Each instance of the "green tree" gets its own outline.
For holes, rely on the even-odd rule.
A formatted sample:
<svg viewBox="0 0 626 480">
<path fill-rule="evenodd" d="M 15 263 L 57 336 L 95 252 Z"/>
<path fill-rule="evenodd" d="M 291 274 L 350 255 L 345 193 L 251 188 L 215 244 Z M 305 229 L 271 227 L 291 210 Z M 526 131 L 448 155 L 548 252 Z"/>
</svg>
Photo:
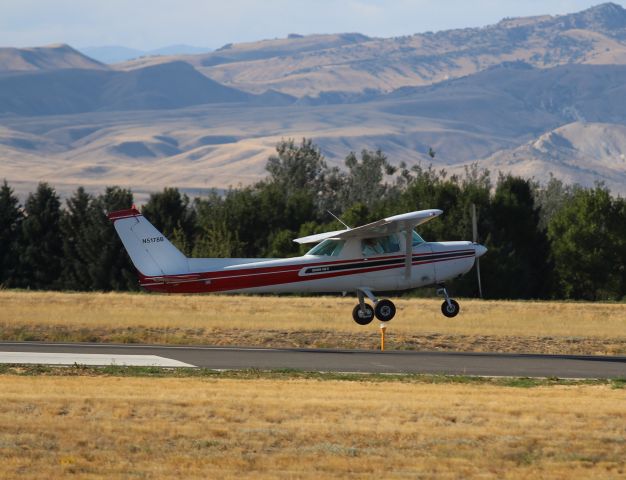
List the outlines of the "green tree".
<svg viewBox="0 0 626 480">
<path fill-rule="evenodd" d="M 616 254 L 615 274 L 616 280 L 616 291 L 615 298 L 621 298 L 622 301 L 626 299 L 626 198 L 620 197 L 612 198 L 613 205 L 611 230 Z"/>
<path fill-rule="evenodd" d="M 84 237 L 90 225 L 91 220 L 90 216 L 93 197 L 85 191 L 83 187 L 79 187 L 71 198 L 66 201 L 66 208 L 61 218 L 61 231 L 63 239 L 63 254 L 64 258 L 61 284 L 64 289 L 75 290 L 89 290 L 91 286 L 91 279 L 89 275 L 89 266 L 86 261 L 84 253 L 101 248 L 86 242 Z"/>
<path fill-rule="evenodd" d="M 197 221 L 193 252 L 194 257 L 216 258 L 241 257 L 245 255 L 244 245 L 239 240 L 239 231 L 238 218 L 241 210 L 233 207 L 233 205 L 227 206 L 225 199 L 216 192 L 211 192 L 207 198 L 195 200 L 194 205 Z M 241 199 L 247 198 L 247 190 L 231 190 L 226 195 L 226 199 L 231 195 Z M 234 192 L 242 192 L 241 196 Z"/>
<path fill-rule="evenodd" d="M 566 185 L 560 180 L 550 174 L 550 179 L 545 186 L 534 185 L 534 195 L 536 204 L 540 207 L 540 228 L 546 231 L 551 220 L 572 198 L 575 191 L 581 187 L 577 185 L 574 186 Z"/>
<path fill-rule="evenodd" d="M 343 183 L 343 175 L 337 167 L 329 168 L 319 148 L 314 145 L 311 140 L 303 138 L 300 145 L 296 145 L 293 139 L 283 140 L 277 144 L 276 149 L 277 153 L 269 158 L 266 167 L 270 175 L 266 183 L 276 185 L 289 199 L 295 194 L 310 196 L 318 217 L 325 214 L 327 209 L 337 209 L 338 193 Z"/>
<path fill-rule="evenodd" d="M 272 258 L 278 258 L 291 257 L 299 255 L 299 246 L 292 240 L 297 236 L 293 231 L 286 229 L 282 229 L 272 233 L 269 239 L 269 243 L 268 256 Z"/>
<path fill-rule="evenodd" d="M 20 210 L 18 198 L 14 196 L 13 191 L 4 179 L 2 187 L 0 187 L 0 285 L 11 286 L 16 285 L 16 271 L 18 267 L 17 257 L 18 257 L 17 243 L 19 236 L 19 231 L 23 216 Z"/>
<path fill-rule="evenodd" d="M 490 298 L 543 298 L 549 295 L 551 267 L 549 259 L 549 244 L 546 236 L 539 226 L 539 210 L 535 205 L 530 181 L 519 177 L 508 175 L 499 179 L 488 216 L 489 223 L 486 232 L 485 244 L 489 249 L 488 254 L 481 259 L 481 272 L 485 280 L 484 289 L 485 295 Z"/>
<path fill-rule="evenodd" d="M 193 252 L 193 257 L 208 258 L 222 258 L 241 257 L 242 244 L 237 237 L 237 233 L 230 230 L 225 222 L 216 220 L 204 225 L 201 229 L 201 235 L 196 240 Z"/>
<path fill-rule="evenodd" d="M 301 145 L 297 146 L 293 139 L 279 141 L 276 147 L 277 154 L 269 157 L 266 168 L 270 175 L 269 181 L 277 184 L 289 194 L 303 189 L 315 191 L 323 180 L 327 166 L 319 148 L 314 145 L 310 139 L 302 139 Z"/>
<path fill-rule="evenodd" d="M 490 204 L 490 191 L 491 185 L 488 172 L 484 171 L 479 171 L 476 167 L 468 168 L 464 178 L 454 176 L 448 177 L 445 171 L 435 171 L 431 166 L 425 169 L 418 165 L 409 171 L 405 169 L 400 173 L 403 189 L 398 201 L 394 203 L 388 214 L 414 210 L 418 210 L 434 208 L 443 210 L 444 214 L 434 221 L 424 224 L 420 229 L 420 233 L 428 240 L 434 241 L 449 240 L 468 240 L 472 238 L 472 231 L 470 209 L 472 203 L 476 205 L 479 212 L 479 232 L 485 232 L 488 227 L 486 213 Z"/>
<path fill-rule="evenodd" d="M 259 205 L 253 186 L 237 190 L 229 190 L 223 199 L 218 202 L 214 199 L 209 208 L 204 210 L 204 225 L 217 225 L 218 231 L 223 228 L 227 230 L 228 237 L 232 243 L 228 247 L 230 251 L 237 252 L 236 256 L 249 257 L 258 257 L 260 252 L 266 244 L 270 226 L 266 222 L 265 218 L 267 215 L 265 206 Z"/>
<path fill-rule="evenodd" d="M 618 299 L 624 297 L 626 253 L 626 209 L 623 199 L 612 199 L 609 190 L 599 184 L 593 189 L 577 189 L 570 200 L 552 217 L 548 227 L 548 233 L 552 248 L 558 285 L 558 294 L 570 298 L 591 300 L 606 299 Z"/>
<path fill-rule="evenodd" d="M 91 202 L 88 212 L 89 220 L 83 231 L 78 249 L 81 257 L 87 266 L 90 280 L 90 289 L 103 291 L 116 290 L 138 290 L 138 284 L 137 273 L 112 224 L 108 219 L 107 214 L 114 211 L 130 208 L 133 203 L 132 191 L 118 187 L 107 187 L 104 194 L 100 195 Z"/>
<path fill-rule="evenodd" d="M 19 286 L 35 289 L 43 289 L 58 288 L 60 284 L 60 274 L 62 269 L 63 245 L 60 223 L 61 212 L 59 198 L 54 189 L 46 183 L 40 183 L 35 193 L 31 193 L 28 197 L 25 206 L 25 217 L 21 225 L 20 237 L 19 274 Z"/>
<path fill-rule="evenodd" d="M 190 206 L 189 198 L 186 194 L 181 195 L 178 189 L 174 188 L 166 188 L 161 192 L 151 194 L 148 201 L 142 208 L 142 212 L 156 228 L 160 231 L 167 237 L 186 255 L 190 254 L 193 248 L 193 241 L 195 225 L 196 221 L 195 216 L 195 212 Z"/>
<path fill-rule="evenodd" d="M 355 202 L 342 213 L 341 219 L 351 228 L 353 228 L 364 225 L 372 221 L 372 215 L 370 209 L 364 204 L 359 202 Z M 337 226 L 337 228 L 333 228 L 330 230 L 346 228 L 342 226 Z"/>
<path fill-rule="evenodd" d="M 385 175 L 392 175 L 397 170 L 389 162 L 387 158 L 381 150 L 373 151 L 364 149 L 361 153 L 361 157 L 359 160 L 355 153 L 351 152 L 345 159 L 345 164 L 348 169 L 348 173 L 345 181 L 345 185 L 341 193 L 341 199 L 344 209 L 355 203 L 360 203 L 370 208 L 382 200 L 389 191 L 392 188 L 384 182 Z"/>
<path fill-rule="evenodd" d="M 289 196 L 276 182 L 262 181 L 253 186 L 235 190 L 230 190 L 221 196 L 214 193 L 207 198 L 196 201 L 195 206 L 198 217 L 198 233 L 195 240 L 203 245 L 195 250 L 195 254 L 201 251 L 216 251 L 215 240 L 217 238 L 230 244 L 218 249 L 221 252 L 227 251 L 238 252 L 238 256 L 253 257 L 267 257 L 274 248 L 270 245 L 273 235 L 282 230 L 298 231 L 301 224 L 315 217 L 313 199 L 305 192 L 295 191 Z"/>
</svg>

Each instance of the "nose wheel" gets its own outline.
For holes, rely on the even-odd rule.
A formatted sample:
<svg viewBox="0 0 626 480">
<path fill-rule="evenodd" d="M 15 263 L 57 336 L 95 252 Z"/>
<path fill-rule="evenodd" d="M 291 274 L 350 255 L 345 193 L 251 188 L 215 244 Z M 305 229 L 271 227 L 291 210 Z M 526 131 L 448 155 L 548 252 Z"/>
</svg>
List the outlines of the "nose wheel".
<svg viewBox="0 0 626 480">
<path fill-rule="evenodd" d="M 441 308 L 443 315 L 449 318 L 455 317 L 459 313 L 460 309 L 459 303 L 452 299 L 443 302 Z"/>
<path fill-rule="evenodd" d="M 437 292 L 438 295 L 443 295 L 445 299 L 441 306 L 441 310 L 444 316 L 451 318 L 455 317 L 459 313 L 460 309 L 458 302 L 453 299 L 449 297 L 446 287 L 441 287 Z"/>
</svg>

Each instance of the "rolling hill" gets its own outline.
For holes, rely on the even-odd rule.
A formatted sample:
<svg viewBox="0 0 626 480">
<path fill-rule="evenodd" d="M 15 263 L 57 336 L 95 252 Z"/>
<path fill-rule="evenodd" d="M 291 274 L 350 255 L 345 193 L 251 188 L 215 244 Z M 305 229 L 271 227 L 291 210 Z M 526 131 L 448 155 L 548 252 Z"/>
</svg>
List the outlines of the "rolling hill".
<svg viewBox="0 0 626 480">
<path fill-rule="evenodd" d="M 104 110 L 145 110 L 178 108 L 209 103 L 222 103 L 243 102 L 271 104 L 289 101 L 289 96 L 272 94 L 255 95 L 222 85 L 200 74 L 188 63 L 178 61 L 149 66 L 126 72 L 96 69 L 61 69 L 23 72 L 15 71 L 0 73 L 0 113 L 16 115 L 49 115 L 68 114 Z"/>
<path fill-rule="evenodd" d="M 68 45 L 64 44 L 57 44 L 42 47 L 26 48 L 21 49 L 8 47 L 0 48 L 0 72 L 31 71 L 39 71 L 65 69 L 84 69 L 107 70 L 107 66 L 89 57 L 82 54 Z"/>
<path fill-rule="evenodd" d="M 179 55 L 186 55 L 206 53 L 211 50 L 207 48 L 197 47 L 186 45 L 172 45 L 151 50 L 140 50 L 121 46 L 109 45 L 107 46 L 96 46 L 80 48 L 79 50 L 85 55 L 105 64 L 118 63 L 127 61 L 141 57 L 152 56 Z"/>
<path fill-rule="evenodd" d="M 271 89 L 299 97 L 307 95 L 315 97 L 324 92 L 362 92 L 369 90 L 388 92 L 404 86 L 423 86 L 473 74 L 505 62 L 523 61 L 538 68 L 549 68 L 570 63 L 601 64 L 626 64 L 626 10 L 616 4 L 606 3 L 580 12 L 567 15 L 505 19 L 492 26 L 423 33 L 403 37 L 387 38 L 371 38 L 357 34 L 300 36 L 227 46 L 209 54 L 180 57 L 214 80 L 249 92 L 260 92 Z M 171 57 L 154 57 L 130 62 L 114 67 L 129 69 L 172 60 Z"/>
<path fill-rule="evenodd" d="M 626 125 L 596 123 L 574 122 L 545 133 L 533 140 L 513 149 L 500 151 L 482 161 L 483 166 L 493 171 L 506 171 L 520 176 L 544 179 L 552 175 L 567 183 L 579 183 L 592 186 L 597 181 L 605 183 L 613 192 L 626 194 Z"/>
<path fill-rule="evenodd" d="M 127 185 L 142 195 L 165 186 L 177 186 L 191 193 L 255 182 L 265 174 L 264 165 L 280 138 L 312 137 L 332 164 L 341 166 L 348 152 L 381 148 L 393 163 L 429 164 L 460 173 L 468 163 L 546 180 L 550 173 L 587 185 L 603 180 L 617 193 L 626 194 L 625 143 L 621 140 L 626 132 L 626 10 L 610 3 L 569 15 L 506 19 L 488 27 L 419 34 L 398 38 L 373 38 L 358 34 L 314 35 L 230 45 L 206 54 L 147 57 L 107 67 L 66 46 L 0 50 L 0 178 L 5 178 L 22 193 L 32 190 L 38 180 L 48 180 L 66 194 L 82 183 L 95 191 L 111 184 Z M 426 154 L 430 147 L 437 151 L 434 160 Z"/>
</svg>

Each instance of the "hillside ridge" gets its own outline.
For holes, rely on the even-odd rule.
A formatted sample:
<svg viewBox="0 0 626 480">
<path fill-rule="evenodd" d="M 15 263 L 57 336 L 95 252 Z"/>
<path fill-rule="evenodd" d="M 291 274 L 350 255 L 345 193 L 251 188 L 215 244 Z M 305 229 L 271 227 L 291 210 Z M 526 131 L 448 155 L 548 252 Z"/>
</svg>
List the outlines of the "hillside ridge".
<svg viewBox="0 0 626 480">
<path fill-rule="evenodd" d="M 81 53 L 77 50 L 66 44 L 59 43 L 40 47 L 21 48 L 5 47 L 0 47 L 0 72 L 17 71 L 44 71 L 62 69 L 84 69 L 109 70 L 107 66 Z"/>
<path fill-rule="evenodd" d="M 626 194 L 623 158 L 626 146 L 620 139 L 626 124 L 626 10 L 616 4 L 608 3 L 567 15 L 507 18 L 486 27 L 420 33 L 397 38 L 376 38 L 354 33 L 321 35 L 290 35 L 286 38 L 226 45 L 216 51 L 197 55 L 166 55 L 106 66 L 85 57 L 66 45 L 26 49 L 0 49 L 0 156 L 0 175 L 25 191 L 44 179 L 68 191 L 83 183 L 93 190 L 117 183 L 143 192 L 173 186 L 200 192 L 253 183 L 266 175 L 265 163 L 281 138 L 312 138 L 332 165 L 340 166 L 349 151 L 382 149 L 394 164 L 429 165 L 457 173 L 470 163 L 546 181 L 551 171 L 587 186 L 602 180 L 616 193 Z"/>
</svg>

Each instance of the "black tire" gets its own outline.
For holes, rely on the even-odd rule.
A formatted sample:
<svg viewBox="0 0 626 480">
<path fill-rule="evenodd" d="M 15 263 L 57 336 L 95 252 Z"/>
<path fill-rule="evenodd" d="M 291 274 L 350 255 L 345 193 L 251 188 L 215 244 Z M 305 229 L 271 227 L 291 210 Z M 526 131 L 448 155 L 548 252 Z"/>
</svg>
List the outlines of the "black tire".
<svg viewBox="0 0 626 480">
<path fill-rule="evenodd" d="M 387 299 L 383 299 L 376 304 L 374 312 L 377 319 L 384 322 L 390 321 L 395 316 L 396 312 L 396 308 L 393 302 Z"/>
<path fill-rule="evenodd" d="M 453 318 L 454 317 L 459 313 L 460 309 L 459 303 L 452 299 L 450 299 L 450 304 L 449 306 L 447 301 L 443 301 L 441 308 L 443 315 L 449 318 Z"/>
<path fill-rule="evenodd" d="M 362 325 L 368 325 L 373 320 L 374 316 L 374 312 L 373 308 L 369 305 L 365 303 L 364 308 L 365 312 L 362 311 L 359 303 L 354 308 L 352 314 L 354 320 L 357 324 Z"/>
</svg>

